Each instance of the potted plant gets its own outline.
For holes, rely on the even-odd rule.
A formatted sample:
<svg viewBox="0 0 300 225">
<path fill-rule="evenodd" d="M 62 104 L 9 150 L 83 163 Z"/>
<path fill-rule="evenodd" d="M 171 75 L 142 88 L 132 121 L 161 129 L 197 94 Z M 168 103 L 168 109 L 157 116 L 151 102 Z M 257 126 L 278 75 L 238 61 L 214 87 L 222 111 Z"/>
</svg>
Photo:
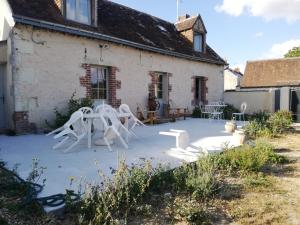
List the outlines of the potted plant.
<svg viewBox="0 0 300 225">
<path fill-rule="evenodd" d="M 244 130 L 237 130 L 233 133 L 233 137 L 234 137 L 236 142 L 241 145 L 242 145 L 244 144 L 246 139 L 246 134 L 245 136 Z"/>
<path fill-rule="evenodd" d="M 229 133 L 233 133 L 236 129 L 237 127 L 235 117 L 233 117 L 231 121 L 227 122 L 226 121 L 225 127 L 225 131 Z"/>
</svg>

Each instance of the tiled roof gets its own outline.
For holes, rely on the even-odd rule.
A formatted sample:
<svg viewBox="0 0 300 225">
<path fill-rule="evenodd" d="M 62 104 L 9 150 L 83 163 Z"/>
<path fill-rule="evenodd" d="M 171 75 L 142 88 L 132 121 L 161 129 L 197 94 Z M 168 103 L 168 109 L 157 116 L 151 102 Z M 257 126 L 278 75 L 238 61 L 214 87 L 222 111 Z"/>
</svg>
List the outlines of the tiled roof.
<svg viewBox="0 0 300 225">
<path fill-rule="evenodd" d="M 207 44 L 207 49 L 206 53 L 201 53 L 193 51 L 193 44 L 178 32 L 174 24 L 142 12 L 130 8 L 107 0 L 98 0 L 98 26 L 96 27 L 77 23 L 65 19 L 61 12 L 57 7 L 53 0 L 8 0 L 12 9 L 14 16 L 20 16 L 67 26 L 110 36 L 136 43 L 152 47 L 186 55 L 191 56 L 200 61 L 207 61 L 218 64 L 225 64 L 224 60 L 211 48 Z"/>
<path fill-rule="evenodd" d="M 186 19 L 182 21 L 179 21 L 176 23 L 175 24 L 176 27 L 179 32 L 191 29 L 194 25 L 198 18 L 198 16 L 193 16 L 195 17 L 191 17 Z"/>
<path fill-rule="evenodd" d="M 264 60 L 247 62 L 245 73 L 241 82 L 241 87 L 244 88 L 267 87 L 271 87 L 294 86 L 300 86 L 300 57 L 298 58 L 277 59 L 271 60 Z"/>
</svg>

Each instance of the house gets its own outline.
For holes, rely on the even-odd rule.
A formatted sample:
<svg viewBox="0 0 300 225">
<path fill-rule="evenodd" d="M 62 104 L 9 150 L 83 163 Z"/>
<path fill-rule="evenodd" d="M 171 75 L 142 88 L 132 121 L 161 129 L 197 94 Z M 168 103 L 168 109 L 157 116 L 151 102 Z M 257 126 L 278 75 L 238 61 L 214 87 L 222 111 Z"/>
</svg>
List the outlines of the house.
<svg viewBox="0 0 300 225">
<path fill-rule="evenodd" d="M 300 121 L 300 58 L 285 58 L 283 59 L 276 59 L 252 61 L 247 62 L 245 73 L 241 81 L 240 89 L 234 92 L 230 92 L 226 93 L 225 99 L 237 106 L 243 101 L 248 102 L 250 112 L 265 111 L 272 112 L 280 110 L 288 110 L 292 111 L 296 120 Z"/>
<path fill-rule="evenodd" d="M 240 85 L 240 80 L 242 79 L 243 75 L 240 71 L 239 68 L 233 69 L 232 69 L 228 67 L 224 69 L 224 90 L 226 91 L 231 90 L 235 90 L 237 86 L 238 88 Z"/>
<path fill-rule="evenodd" d="M 117 108 L 122 103 L 127 103 L 134 112 L 138 103 L 146 106 L 149 93 L 154 94 L 165 107 L 171 99 L 178 107 L 187 107 L 191 110 L 196 104 L 223 99 L 224 80 L 223 73 L 225 62 L 206 42 L 207 30 L 200 15 L 192 17 L 187 15 L 182 17 L 174 24 L 150 15 L 107 0 L 37 0 L 33 1 L 15 0 L 2 0 L 0 7 L 2 11 L 0 15 L 1 67 L 0 80 L 3 99 L 0 103 L 0 127 L 13 129 L 20 133 L 45 128 L 45 120 L 51 121 L 54 117 L 54 108 L 64 109 L 68 100 L 75 91 L 76 98 L 86 97 L 93 100 L 96 105 L 104 101 Z"/>
</svg>

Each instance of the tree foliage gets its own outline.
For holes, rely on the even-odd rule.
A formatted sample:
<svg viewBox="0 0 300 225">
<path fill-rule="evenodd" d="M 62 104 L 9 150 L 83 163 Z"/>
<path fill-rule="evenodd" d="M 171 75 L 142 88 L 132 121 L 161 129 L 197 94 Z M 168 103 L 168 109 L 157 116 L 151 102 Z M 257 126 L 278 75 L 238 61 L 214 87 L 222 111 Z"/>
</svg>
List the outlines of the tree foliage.
<svg viewBox="0 0 300 225">
<path fill-rule="evenodd" d="M 300 46 L 296 47 L 294 47 L 294 48 L 288 51 L 289 52 L 284 55 L 285 58 L 296 57 L 300 57 Z"/>
</svg>

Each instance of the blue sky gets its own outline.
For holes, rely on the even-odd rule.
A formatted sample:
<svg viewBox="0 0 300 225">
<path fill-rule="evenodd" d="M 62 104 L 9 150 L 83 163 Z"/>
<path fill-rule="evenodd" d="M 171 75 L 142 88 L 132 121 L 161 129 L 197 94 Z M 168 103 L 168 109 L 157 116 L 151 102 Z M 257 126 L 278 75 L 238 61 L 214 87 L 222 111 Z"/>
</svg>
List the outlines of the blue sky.
<svg viewBox="0 0 300 225">
<path fill-rule="evenodd" d="M 232 67 L 238 66 L 243 67 L 247 60 L 252 60 L 266 58 L 281 58 L 286 51 L 296 45 L 300 45 L 300 0 L 202 0 L 182 0 L 180 4 L 180 15 L 186 14 L 195 15 L 200 13 L 208 30 L 207 39 L 208 44 L 224 58 L 226 58 Z M 115 2 L 143 11 L 171 22 L 176 22 L 176 0 L 112 0 Z"/>
</svg>

